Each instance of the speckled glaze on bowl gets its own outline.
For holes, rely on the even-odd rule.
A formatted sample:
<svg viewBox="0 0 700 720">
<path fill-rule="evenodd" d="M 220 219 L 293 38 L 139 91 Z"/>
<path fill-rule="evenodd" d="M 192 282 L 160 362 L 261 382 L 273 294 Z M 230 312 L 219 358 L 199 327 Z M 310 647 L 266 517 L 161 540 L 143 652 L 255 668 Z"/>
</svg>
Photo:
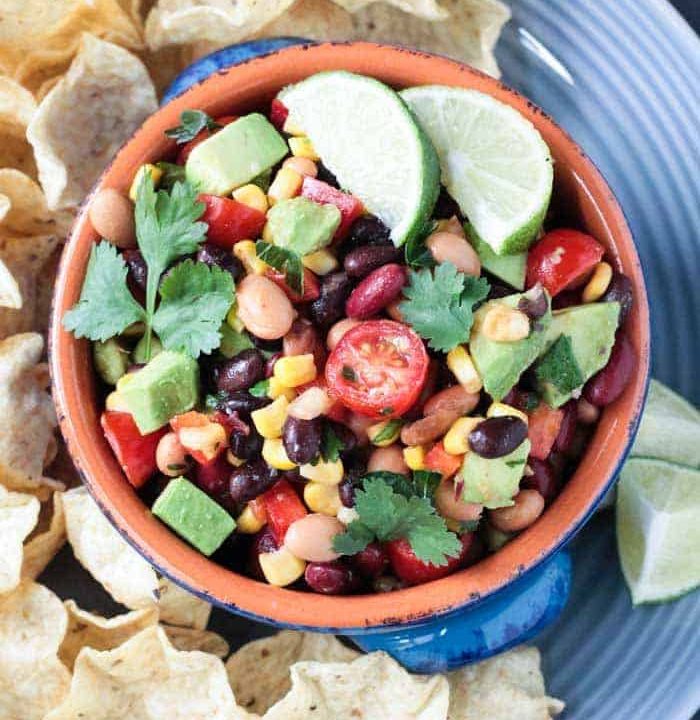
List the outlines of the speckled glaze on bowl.
<svg viewBox="0 0 700 720">
<path fill-rule="evenodd" d="M 336 631 L 355 636 L 363 647 L 387 646 L 371 639 L 381 633 L 396 637 L 395 649 L 407 638 L 400 632 L 407 627 L 425 628 L 439 618 L 476 617 L 490 604 L 517 593 L 520 585 L 547 580 L 542 568 L 559 566 L 553 581 L 559 585 L 569 563 L 555 554 L 580 528 L 611 485 L 629 449 L 643 404 L 649 372 L 649 325 L 647 299 L 639 261 L 625 217 L 605 181 L 581 149 L 541 109 L 499 82 L 452 60 L 398 48 L 361 43 L 300 45 L 220 71 L 194 86 L 157 111 L 127 142 L 96 186 L 127 190 L 138 165 L 161 158 L 173 147 L 162 131 L 177 124 L 181 110 L 199 107 L 213 116 L 245 112 L 265 106 L 281 87 L 321 70 L 344 69 L 373 76 L 397 88 L 434 82 L 483 91 L 516 108 L 540 130 L 555 159 L 555 208 L 560 221 L 584 229 L 597 237 L 633 283 L 636 303 L 625 327 L 638 356 L 638 372 L 622 396 L 602 414 L 597 430 L 574 476 L 537 523 L 496 553 L 470 568 L 431 583 L 383 595 L 336 597 L 277 588 L 231 572 L 204 557 L 155 519 L 126 481 L 100 429 L 96 388 L 88 342 L 76 340 L 61 327 L 60 317 L 78 300 L 91 245 L 97 238 L 87 218 L 88 197 L 77 220 L 63 256 L 55 295 L 51 331 L 51 366 L 61 428 L 72 455 L 91 493 L 125 538 L 164 573 L 191 590 L 232 611 L 279 625 Z M 522 639 L 522 633 L 505 623 L 500 643 L 475 654 L 465 651 L 455 657 L 409 664 L 421 670 L 449 667 L 492 653 Z M 549 616 L 546 606 L 534 628 L 541 628 Z M 560 586 L 557 606 L 560 610 L 567 594 Z M 481 617 L 478 627 L 483 628 L 489 618 Z"/>
</svg>

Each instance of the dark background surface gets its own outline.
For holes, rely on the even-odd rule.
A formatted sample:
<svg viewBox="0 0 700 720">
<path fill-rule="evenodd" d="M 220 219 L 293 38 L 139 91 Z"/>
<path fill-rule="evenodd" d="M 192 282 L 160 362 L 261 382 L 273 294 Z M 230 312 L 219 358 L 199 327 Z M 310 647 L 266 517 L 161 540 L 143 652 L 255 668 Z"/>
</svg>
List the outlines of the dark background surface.
<svg viewBox="0 0 700 720">
<path fill-rule="evenodd" d="M 700 0 L 672 0 L 672 3 L 685 18 L 696 32 L 700 32 Z"/>
</svg>

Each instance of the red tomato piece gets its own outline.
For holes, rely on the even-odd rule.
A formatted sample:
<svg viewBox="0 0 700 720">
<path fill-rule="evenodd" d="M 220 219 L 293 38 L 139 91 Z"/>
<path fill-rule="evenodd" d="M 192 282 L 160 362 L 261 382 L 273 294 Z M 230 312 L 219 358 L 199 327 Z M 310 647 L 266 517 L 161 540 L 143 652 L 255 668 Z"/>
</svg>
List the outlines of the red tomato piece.
<svg viewBox="0 0 700 720">
<path fill-rule="evenodd" d="M 462 464 L 462 456 L 449 454 L 445 450 L 442 442 L 437 442 L 426 455 L 424 461 L 426 469 L 442 474 L 443 478 L 448 478 L 455 474 Z"/>
<path fill-rule="evenodd" d="M 377 419 L 399 417 L 414 404 L 420 394 L 426 379 L 429 363 L 429 358 L 421 339 L 413 330 L 404 324 L 389 320 L 365 321 L 353 328 L 344 335 L 328 358 L 325 374 L 329 389 L 344 405 L 361 414 Z"/>
<path fill-rule="evenodd" d="M 332 204 L 339 208 L 341 216 L 341 222 L 334 236 L 335 239 L 342 239 L 347 233 L 350 227 L 357 218 L 364 213 L 364 207 L 359 199 L 311 176 L 306 176 L 303 181 L 301 195 L 319 204 Z"/>
<path fill-rule="evenodd" d="M 550 408 L 546 403 L 541 402 L 538 406 L 528 414 L 528 437 L 531 444 L 530 455 L 539 460 L 545 460 L 549 455 L 560 430 L 564 416 L 563 410 Z"/>
<path fill-rule="evenodd" d="M 220 127 L 211 131 L 205 128 L 198 133 L 194 138 L 180 147 L 176 160 L 176 164 L 184 165 L 193 149 L 199 144 L 218 131 Z M 222 116 L 214 121 L 222 127 L 238 119 L 237 116 Z"/>
<path fill-rule="evenodd" d="M 409 541 L 405 539 L 392 540 L 385 545 L 393 571 L 399 579 L 411 585 L 417 585 L 447 576 L 459 568 L 467 556 L 474 541 L 474 533 L 464 533 L 460 538 L 462 549 L 458 556 L 447 558 L 447 563 L 440 566 L 425 562 L 417 558 L 410 545 Z"/>
<path fill-rule="evenodd" d="M 230 250 L 234 244 L 242 240 L 254 240 L 260 236 L 266 221 L 265 213 L 233 199 L 206 194 L 200 194 L 197 199 L 205 205 L 205 210 L 200 220 L 208 224 L 207 237 L 208 241 L 226 250 Z"/>
<path fill-rule="evenodd" d="M 288 481 L 281 480 L 261 496 L 263 506 L 270 527 L 277 542 L 281 547 L 287 531 L 291 524 L 307 514 L 306 508 Z"/>
<path fill-rule="evenodd" d="M 221 444 L 212 455 L 212 457 L 208 457 L 203 451 L 189 447 L 186 441 L 184 441 L 181 433 L 182 429 L 199 427 L 203 428 L 217 421 L 202 413 L 195 411 L 190 411 L 174 417 L 170 420 L 170 425 L 188 454 L 198 463 L 204 465 L 208 465 L 225 450 L 225 444 Z"/>
<path fill-rule="evenodd" d="M 270 110 L 270 121 L 278 130 L 282 130 L 282 129 L 289 114 L 289 111 L 281 101 L 276 98 L 272 100 Z"/>
<path fill-rule="evenodd" d="M 553 297 L 583 277 L 603 258 L 604 247 L 589 235 L 572 229 L 557 229 L 547 233 L 530 249 L 527 262 L 527 287 L 540 282 Z"/>
<path fill-rule="evenodd" d="M 320 294 L 320 286 L 316 275 L 308 268 L 304 268 L 303 273 L 303 294 L 300 295 L 288 286 L 284 273 L 273 268 L 269 268 L 265 271 L 265 275 L 281 288 L 293 303 L 308 302 L 317 299 Z"/>
<path fill-rule="evenodd" d="M 156 458 L 156 449 L 159 441 L 168 431 L 167 427 L 142 435 L 130 413 L 113 411 L 105 411 L 101 417 L 101 424 L 107 440 L 110 445 L 130 484 L 136 488 L 140 487 L 157 471 Z"/>
</svg>

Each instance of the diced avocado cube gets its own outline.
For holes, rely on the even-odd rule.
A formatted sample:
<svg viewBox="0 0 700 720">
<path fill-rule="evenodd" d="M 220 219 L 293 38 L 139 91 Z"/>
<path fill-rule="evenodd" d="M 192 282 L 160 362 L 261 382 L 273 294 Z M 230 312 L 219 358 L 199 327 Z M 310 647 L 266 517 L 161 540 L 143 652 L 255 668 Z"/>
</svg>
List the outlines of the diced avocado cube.
<svg viewBox="0 0 700 720">
<path fill-rule="evenodd" d="M 538 392 L 547 404 L 556 408 L 566 403 L 576 390 L 607 364 L 615 341 L 615 335 L 618 325 L 620 307 L 618 302 L 601 302 L 566 308 L 553 313 L 551 323 L 546 333 L 543 355 L 535 366 L 535 372 L 538 379 Z M 562 355 L 561 337 L 569 338 L 569 352 L 579 371 L 579 382 L 572 387 L 571 377 L 566 380 L 563 376 L 565 369 L 566 358 Z M 553 377 L 552 353 L 558 353 L 559 367 L 556 377 Z"/>
<path fill-rule="evenodd" d="M 465 231 L 470 242 L 477 253 L 484 269 L 514 288 L 523 291 L 525 284 L 527 257 L 527 252 L 508 255 L 499 255 L 494 252 L 490 245 L 481 239 L 468 222 L 465 225 Z"/>
<path fill-rule="evenodd" d="M 232 190 L 248 183 L 280 161 L 288 152 L 287 145 L 282 137 L 262 114 L 254 113 L 245 116 L 227 125 L 194 148 L 187 159 L 186 166 L 186 177 L 200 192 L 224 196 L 230 194 Z"/>
<path fill-rule="evenodd" d="M 127 350 L 121 346 L 115 338 L 111 338 L 104 342 L 93 342 L 93 358 L 96 370 L 101 379 L 108 385 L 115 385 L 118 381 L 127 371 L 129 355 Z"/>
<path fill-rule="evenodd" d="M 123 376 L 116 387 L 120 396 L 132 415 L 140 432 L 144 434 L 157 430 L 168 422 L 172 417 L 190 410 L 197 404 L 199 397 L 199 374 L 197 361 L 182 353 L 170 351 L 162 351 L 140 370 Z"/>
<path fill-rule="evenodd" d="M 583 383 L 583 377 L 574 353 L 571 338 L 567 335 L 560 335 L 558 339 L 554 342 L 538 361 L 535 367 L 535 374 L 537 378 L 540 395 L 548 399 L 555 394 L 565 395 L 570 394 Z"/>
<path fill-rule="evenodd" d="M 235 528 L 236 524 L 233 518 L 219 505 L 207 495 L 184 477 L 178 477 L 171 480 L 152 506 L 152 513 L 203 554 L 209 556 L 218 549 Z"/>
<path fill-rule="evenodd" d="M 525 466 L 530 450 L 530 441 L 526 439 L 512 452 L 500 458 L 485 458 L 472 451 L 466 454 L 460 471 L 463 482 L 462 498 L 464 502 L 481 504 L 490 509 L 514 505 L 512 499 L 518 491 L 520 481 L 523 475 Z"/>
<path fill-rule="evenodd" d="M 515 342 L 501 342 L 492 340 L 485 336 L 482 329 L 484 319 L 489 310 L 497 304 L 503 304 L 516 309 L 522 299 L 531 299 L 537 293 L 544 292 L 538 286 L 525 293 L 519 293 L 487 302 L 476 311 L 469 345 L 472 358 L 481 377 L 486 391 L 495 400 L 501 400 L 517 382 L 524 371 L 532 364 L 542 351 L 546 338 L 546 332 L 552 318 L 549 296 L 545 293 L 548 305 L 547 312 L 533 323 L 529 336 Z"/>
<path fill-rule="evenodd" d="M 340 211 L 335 205 L 329 204 L 322 205 L 303 197 L 296 197 L 291 199 L 280 201 L 269 210 L 267 215 L 268 227 L 273 243 L 278 246 L 288 249 L 302 256 L 315 252 L 329 245 L 341 221 Z"/>
</svg>

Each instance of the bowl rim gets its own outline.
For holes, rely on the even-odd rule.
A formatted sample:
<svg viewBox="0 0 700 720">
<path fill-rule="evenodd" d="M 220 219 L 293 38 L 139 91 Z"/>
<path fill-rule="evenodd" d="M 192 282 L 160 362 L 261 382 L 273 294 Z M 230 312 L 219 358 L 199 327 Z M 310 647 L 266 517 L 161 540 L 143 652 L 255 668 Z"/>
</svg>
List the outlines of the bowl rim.
<svg viewBox="0 0 700 720">
<path fill-rule="evenodd" d="M 631 447 L 644 403 L 649 378 L 650 340 L 648 303 L 640 262 L 625 215 L 599 170 L 572 138 L 535 104 L 501 82 L 455 60 L 396 46 L 361 42 L 302 44 L 274 51 L 220 71 L 190 87 L 160 108 L 126 141 L 84 201 L 62 254 L 53 301 L 49 338 L 50 365 L 59 423 L 71 456 L 89 492 L 124 539 L 163 574 L 209 602 L 256 620 L 295 628 L 354 631 L 370 628 L 419 623 L 482 601 L 539 567 L 579 531 L 614 481 Z M 329 596 L 274 587 L 214 564 L 156 520 L 126 481 L 95 420 L 95 407 L 84 402 L 86 390 L 95 399 L 88 340 L 77 340 L 61 326 L 60 318 L 78 297 L 93 233 L 86 214 L 95 192 L 103 186 L 129 188 L 124 178 L 115 182 L 127 167 L 133 172 L 155 146 L 165 147 L 162 130 L 173 125 L 182 109 L 235 103 L 234 92 L 253 94 L 261 82 L 280 87 L 321 69 L 343 69 L 397 80 L 392 85 L 427 84 L 414 78 L 428 76 L 430 82 L 477 88 L 515 107 L 547 135 L 557 139 L 559 153 L 569 153 L 586 193 L 592 197 L 613 243 L 617 261 L 632 280 L 636 301 L 628 323 L 628 334 L 638 354 L 638 373 L 614 406 L 604 412 L 590 445 L 567 486 L 536 524 L 502 549 L 473 566 L 436 581 L 392 592 L 390 602 L 384 594 Z M 285 77 L 284 82 L 270 83 L 268 75 Z M 569 519 L 564 523 L 553 509 L 557 507 Z M 576 484 L 577 492 L 571 492 L 572 481 L 584 475 Z M 120 492 L 107 491 L 110 480 Z"/>
</svg>

